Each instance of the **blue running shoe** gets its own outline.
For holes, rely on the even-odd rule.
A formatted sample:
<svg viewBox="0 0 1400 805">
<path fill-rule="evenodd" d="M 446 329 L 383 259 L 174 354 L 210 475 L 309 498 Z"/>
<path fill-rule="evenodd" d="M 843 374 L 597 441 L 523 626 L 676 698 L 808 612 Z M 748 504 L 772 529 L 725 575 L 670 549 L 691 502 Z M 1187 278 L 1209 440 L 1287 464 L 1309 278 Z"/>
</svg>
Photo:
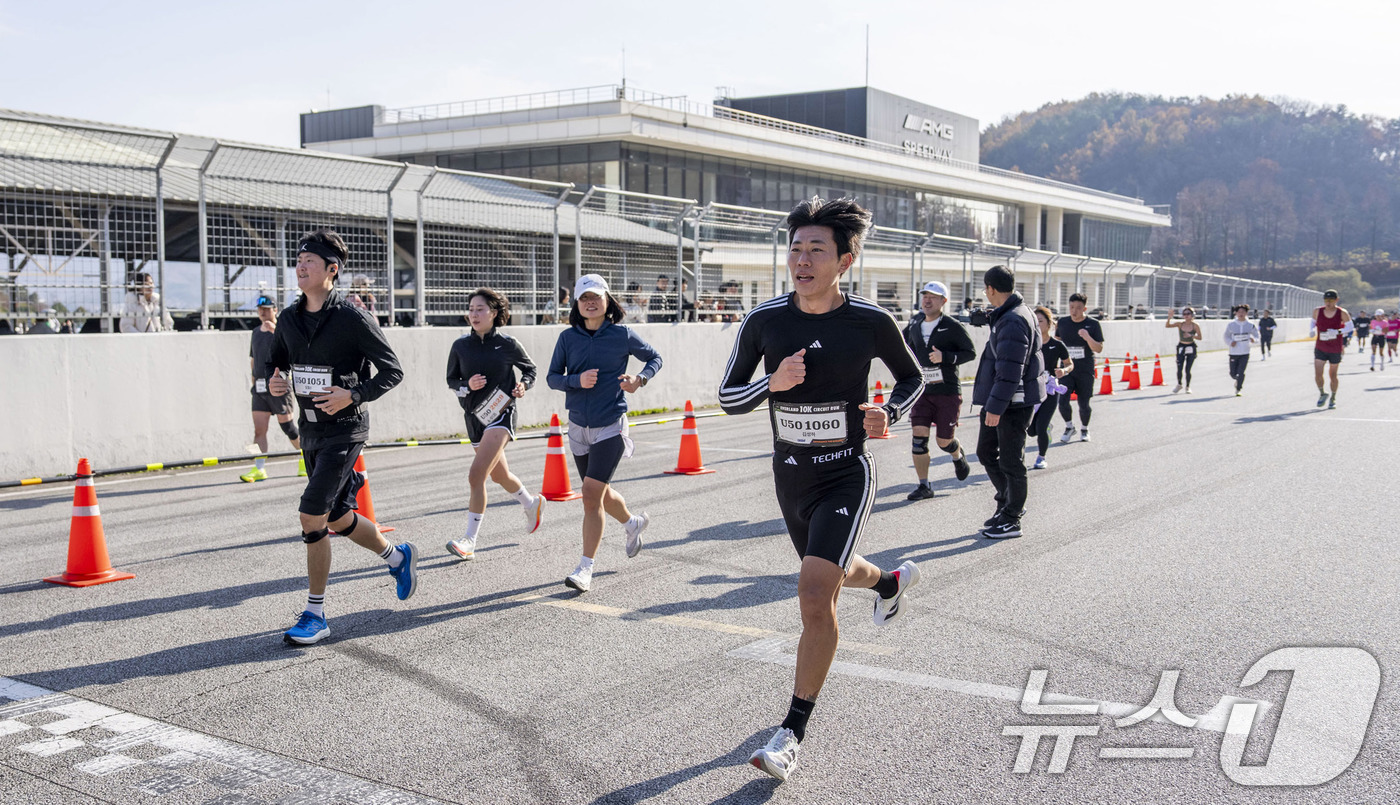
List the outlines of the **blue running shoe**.
<svg viewBox="0 0 1400 805">
<path fill-rule="evenodd" d="M 309 611 L 304 611 L 300 616 L 296 624 L 284 633 L 284 642 L 302 645 L 313 645 L 331 634 L 324 616 L 316 615 Z"/>
<path fill-rule="evenodd" d="M 416 565 L 418 557 L 416 546 L 410 542 L 406 542 L 395 547 L 403 553 L 403 560 L 397 568 L 390 568 L 389 572 L 396 581 L 397 585 L 397 596 L 399 600 L 407 600 L 416 593 L 417 579 Z"/>
</svg>

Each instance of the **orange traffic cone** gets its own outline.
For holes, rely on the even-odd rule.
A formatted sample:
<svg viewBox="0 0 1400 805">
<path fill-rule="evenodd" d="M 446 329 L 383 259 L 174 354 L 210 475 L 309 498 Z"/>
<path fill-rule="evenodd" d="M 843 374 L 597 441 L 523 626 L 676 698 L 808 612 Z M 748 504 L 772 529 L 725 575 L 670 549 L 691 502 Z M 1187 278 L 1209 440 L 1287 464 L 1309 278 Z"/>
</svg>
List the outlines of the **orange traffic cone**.
<svg viewBox="0 0 1400 805">
<path fill-rule="evenodd" d="M 877 406 L 881 406 L 886 402 L 883 393 L 883 389 L 881 381 L 877 381 L 875 387 L 875 394 L 873 404 Z M 892 438 L 887 425 L 881 435 L 869 438 L 884 439 L 888 439 Z"/>
<path fill-rule="evenodd" d="M 1131 379 L 1131 369 L 1133 357 L 1131 353 L 1126 353 L 1122 374 L 1119 383 L 1128 383 Z"/>
<path fill-rule="evenodd" d="M 666 474 L 697 475 L 712 473 L 716 471 L 703 467 L 696 423 L 691 400 L 686 400 L 685 415 L 682 432 L 678 463 L 675 469 L 665 471 Z"/>
<path fill-rule="evenodd" d="M 1135 355 L 1132 361 L 1132 368 L 1131 375 L 1128 382 L 1128 390 L 1139 390 L 1141 387 L 1141 380 L 1138 365 L 1138 359 Z"/>
<path fill-rule="evenodd" d="M 547 444 L 547 451 L 544 475 L 541 487 L 541 493 L 548 501 L 566 501 L 581 498 L 581 494 L 572 491 L 569 470 L 566 462 L 559 420 L 557 414 L 552 414 Z"/>
<path fill-rule="evenodd" d="M 381 534 L 395 531 L 395 527 L 385 526 L 379 521 L 375 513 L 368 477 L 367 467 L 364 460 L 363 453 L 357 456 L 354 467 L 355 471 L 364 476 L 364 482 L 356 495 L 357 510 L 363 516 L 376 524 Z"/>
<path fill-rule="evenodd" d="M 1155 386 L 1161 386 L 1165 385 L 1161 363 L 1160 354 L 1156 354 L 1152 381 L 1150 385 Z"/>
<path fill-rule="evenodd" d="M 43 581 L 74 587 L 84 587 L 115 581 L 135 578 L 134 574 L 113 570 L 107 550 L 89 459 L 81 458 L 78 464 L 66 570 L 61 576 L 47 577 Z"/>
<path fill-rule="evenodd" d="M 1111 359 L 1106 358 L 1101 383 L 1100 389 L 1098 393 L 1103 396 L 1108 396 L 1113 394 Z"/>
</svg>

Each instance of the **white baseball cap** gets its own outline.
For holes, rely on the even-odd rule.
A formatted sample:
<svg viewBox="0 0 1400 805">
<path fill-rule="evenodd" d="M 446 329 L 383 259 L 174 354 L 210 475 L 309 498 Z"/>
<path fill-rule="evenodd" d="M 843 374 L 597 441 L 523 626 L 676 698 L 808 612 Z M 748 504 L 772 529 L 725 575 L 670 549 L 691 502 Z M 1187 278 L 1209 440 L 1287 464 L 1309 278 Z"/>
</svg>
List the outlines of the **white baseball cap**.
<svg viewBox="0 0 1400 805">
<path fill-rule="evenodd" d="M 604 296 L 608 295 L 608 286 L 606 280 L 600 275 L 592 273 L 580 276 L 576 283 L 574 291 L 574 298 L 577 299 L 584 294 L 591 292 Z"/>
<path fill-rule="evenodd" d="M 921 290 L 921 293 L 929 293 L 949 299 L 948 288 L 942 283 L 936 281 L 932 281 L 925 284 Z"/>
<path fill-rule="evenodd" d="M 1377 309 L 1373 315 L 1378 316 L 1385 315 L 1385 311 L 1382 309 Z"/>
</svg>

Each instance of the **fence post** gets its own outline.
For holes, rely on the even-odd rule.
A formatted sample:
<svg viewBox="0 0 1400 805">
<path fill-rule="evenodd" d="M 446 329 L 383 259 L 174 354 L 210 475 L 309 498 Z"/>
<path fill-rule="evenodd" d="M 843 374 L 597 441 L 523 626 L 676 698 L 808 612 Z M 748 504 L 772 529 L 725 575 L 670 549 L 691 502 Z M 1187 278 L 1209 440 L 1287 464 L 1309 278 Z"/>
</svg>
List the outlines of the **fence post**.
<svg viewBox="0 0 1400 805">
<path fill-rule="evenodd" d="M 205 330 L 209 329 L 208 284 L 209 241 L 206 192 L 206 171 L 219 150 L 221 143 L 215 139 L 213 146 L 200 167 L 198 177 L 198 214 L 197 218 L 199 243 L 200 275 L 201 286 L 200 291 L 201 306 L 200 311 L 200 329 Z"/>
<path fill-rule="evenodd" d="M 561 191 L 552 208 L 553 226 L 552 246 L 553 252 L 553 285 L 549 294 L 549 307 L 552 317 L 556 323 L 562 321 L 557 292 L 561 285 L 561 241 L 559 227 L 560 209 L 566 200 L 567 196 L 573 192 L 575 185 L 571 183 Z M 576 214 L 575 226 L 576 232 L 580 216 Z"/>
<path fill-rule="evenodd" d="M 160 300 L 159 313 L 162 323 L 167 315 L 167 307 L 165 281 L 165 271 L 166 251 L 163 194 L 163 168 L 178 140 L 178 136 L 172 135 L 166 148 L 155 168 L 155 212 L 157 275 L 158 292 Z"/>
<path fill-rule="evenodd" d="M 395 220 L 393 198 L 393 193 L 408 169 L 408 163 L 401 163 L 401 167 L 386 191 L 386 251 L 385 255 L 386 263 L 386 294 L 388 298 L 389 318 L 388 326 L 392 326 L 394 322 L 393 310 L 394 306 L 393 296 L 394 274 Z M 423 288 L 421 293 L 425 293 L 427 288 Z"/>
<path fill-rule="evenodd" d="M 100 204 L 99 209 L 100 220 L 98 229 L 99 239 L 99 284 L 101 291 L 99 298 L 99 308 L 104 332 L 112 332 L 111 311 L 111 290 L 110 283 L 111 277 L 110 226 L 111 204 Z"/>
<path fill-rule="evenodd" d="M 674 290 L 676 299 L 674 323 L 679 323 L 681 319 L 681 284 L 684 278 L 683 268 L 684 238 L 686 216 L 694 209 L 694 205 L 687 205 L 678 215 L 676 219 L 677 233 L 676 276 Z M 663 304 L 667 303 L 663 296 Z"/>
</svg>

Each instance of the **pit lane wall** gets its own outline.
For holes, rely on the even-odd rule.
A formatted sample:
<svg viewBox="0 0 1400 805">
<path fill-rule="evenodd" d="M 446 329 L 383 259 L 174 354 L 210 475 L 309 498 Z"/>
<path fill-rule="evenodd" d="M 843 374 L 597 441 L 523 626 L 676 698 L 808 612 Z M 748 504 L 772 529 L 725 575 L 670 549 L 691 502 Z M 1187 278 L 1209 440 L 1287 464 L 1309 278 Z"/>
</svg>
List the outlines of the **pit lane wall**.
<svg viewBox="0 0 1400 805">
<path fill-rule="evenodd" d="M 81 456 L 100 468 L 243 454 L 251 442 L 249 332 L 196 332 L 192 333 L 18 336 L 0 339 L 0 480 L 71 474 Z M 442 437 L 464 433 L 463 412 L 445 381 L 448 348 L 467 328 L 390 328 L 386 333 L 405 370 L 402 384 L 371 406 L 371 441 Z M 698 407 L 716 404 L 718 384 L 740 324 L 640 324 L 633 327 L 660 352 L 665 363 L 657 379 L 632 397 L 631 410 L 680 408 L 689 399 Z M 562 393 L 547 388 L 544 377 L 560 327 L 538 326 L 505 330 L 520 340 L 539 367 L 537 387 L 520 401 L 520 425 L 547 423 L 551 412 L 566 420 Z M 1157 321 L 1103 321 L 1106 356 L 1163 354 L 1165 372 L 1171 375 L 1176 333 Z M 1307 319 L 1278 319 L 1277 343 L 1308 337 Z M 1203 321 L 1203 351 L 1223 348 L 1224 320 Z M 270 450 L 290 449 L 274 421 L 269 428 Z M 872 366 L 871 382 L 892 380 L 882 364 Z M 971 328 L 980 353 L 987 329 Z M 976 360 L 962 367 L 965 379 L 975 372 Z"/>
</svg>

